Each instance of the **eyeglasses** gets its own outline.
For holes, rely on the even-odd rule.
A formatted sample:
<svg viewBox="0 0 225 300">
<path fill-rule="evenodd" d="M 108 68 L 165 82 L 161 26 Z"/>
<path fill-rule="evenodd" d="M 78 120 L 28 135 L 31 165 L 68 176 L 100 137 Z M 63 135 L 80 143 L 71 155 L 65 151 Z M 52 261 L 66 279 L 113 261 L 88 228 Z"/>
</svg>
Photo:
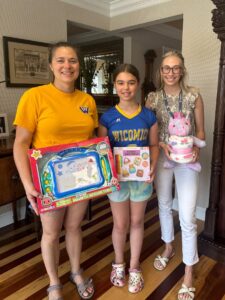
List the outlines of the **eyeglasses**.
<svg viewBox="0 0 225 300">
<path fill-rule="evenodd" d="M 178 65 L 176 65 L 172 67 L 171 67 L 167 65 L 166 65 L 162 67 L 161 66 L 161 70 L 163 74 L 169 74 L 172 69 L 172 73 L 174 74 L 178 74 L 182 71 L 182 67 Z"/>
</svg>

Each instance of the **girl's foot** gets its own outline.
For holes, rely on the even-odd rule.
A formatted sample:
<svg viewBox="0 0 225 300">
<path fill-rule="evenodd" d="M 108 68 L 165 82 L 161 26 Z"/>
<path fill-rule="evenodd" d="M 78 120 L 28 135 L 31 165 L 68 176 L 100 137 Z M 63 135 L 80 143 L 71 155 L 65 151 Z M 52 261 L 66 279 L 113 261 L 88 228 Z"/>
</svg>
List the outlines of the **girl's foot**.
<svg viewBox="0 0 225 300">
<path fill-rule="evenodd" d="M 52 285 L 48 287 L 47 291 L 48 295 L 48 299 L 51 300 L 63 300 L 62 293 L 62 291 L 61 291 L 63 287 L 61 284 L 54 284 L 56 285 Z"/>
<path fill-rule="evenodd" d="M 93 279 L 88 278 L 84 280 L 82 276 L 82 274 L 83 270 L 81 268 L 79 271 L 70 273 L 70 280 L 76 287 L 80 297 L 82 298 L 80 299 L 90 299 L 93 295 L 95 291 L 94 290 L 94 286 L 92 280 Z"/>
<path fill-rule="evenodd" d="M 161 254 L 163 255 L 157 255 L 157 257 L 155 259 L 153 264 L 156 269 L 160 271 L 164 270 L 167 266 L 169 262 L 175 254 L 175 251 L 172 247 L 170 248 L 165 249 L 163 253 Z"/>
<path fill-rule="evenodd" d="M 123 287 L 125 284 L 125 263 L 119 264 L 112 263 L 112 269 L 110 279 L 111 283 L 115 286 L 119 287 Z"/>
<path fill-rule="evenodd" d="M 192 286 L 193 282 L 193 267 L 191 266 L 187 266 L 186 264 L 185 269 L 185 271 L 184 280 L 181 288 L 178 293 L 178 299 L 181 300 L 190 300 L 194 299 L 195 295 L 194 296 L 195 288 Z"/>
<path fill-rule="evenodd" d="M 195 288 L 193 287 L 188 287 L 184 284 L 182 284 L 182 286 L 180 290 L 178 292 L 178 300 L 193 300 L 195 297 Z"/>
<path fill-rule="evenodd" d="M 144 285 L 144 281 L 142 273 L 140 269 L 129 269 L 129 280 L 128 291 L 132 293 L 136 293 L 140 292 L 143 289 Z"/>
</svg>

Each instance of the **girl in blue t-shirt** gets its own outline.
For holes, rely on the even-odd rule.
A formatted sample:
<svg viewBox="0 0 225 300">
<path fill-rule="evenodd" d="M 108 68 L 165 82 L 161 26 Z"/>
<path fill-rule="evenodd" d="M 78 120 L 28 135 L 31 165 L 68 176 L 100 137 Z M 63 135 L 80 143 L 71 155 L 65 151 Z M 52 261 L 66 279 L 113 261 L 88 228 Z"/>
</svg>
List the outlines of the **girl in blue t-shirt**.
<svg viewBox="0 0 225 300">
<path fill-rule="evenodd" d="M 120 182 L 121 190 L 108 195 L 110 202 L 113 218 L 113 227 L 112 238 L 115 254 L 115 259 L 112 265 L 112 270 L 110 278 L 113 285 L 120 287 L 125 286 L 125 273 L 124 252 L 126 240 L 126 236 L 129 228 L 131 254 L 129 270 L 129 279 L 128 288 L 129 292 L 134 293 L 141 291 L 144 285 L 144 281 L 140 267 L 140 255 L 143 241 L 144 225 L 144 216 L 147 203 L 152 194 L 152 183 L 154 178 L 159 149 L 158 148 L 158 127 L 156 118 L 153 112 L 140 105 L 136 100 L 136 96 L 140 81 L 139 77 L 139 73 L 135 66 L 128 64 L 123 64 L 118 66 L 114 73 L 114 85 L 119 98 L 119 103 L 114 107 L 110 109 L 101 116 L 98 134 L 100 136 L 109 136 L 110 142 L 112 147 L 145 146 L 149 146 L 151 153 L 151 161 L 150 174 L 151 180 L 147 182 L 133 181 Z"/>
</svg>

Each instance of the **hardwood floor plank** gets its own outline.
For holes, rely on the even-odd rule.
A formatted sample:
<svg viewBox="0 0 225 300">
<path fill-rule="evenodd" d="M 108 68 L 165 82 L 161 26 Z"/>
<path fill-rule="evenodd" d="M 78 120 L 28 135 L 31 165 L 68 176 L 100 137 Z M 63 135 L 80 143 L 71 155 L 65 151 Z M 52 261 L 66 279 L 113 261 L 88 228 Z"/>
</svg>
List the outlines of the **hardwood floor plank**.
<svg viewBox="0 0 225 300">
<path fill-rule="evenodd" d="M 95 256 L 88 259 L 87 260 L 87 255 L 85 255 L 86 257 L 85 261 L 81 264 L 84 269 L 88 269 L 91 266 L 95 264 L 95 263 L 109 255 L 110 255 L 110 262 L 112 261 L 112 257 L 113 249 L 111 242 L 111 236 L 110 234 L 107 238 L 109 242 L 109 246 L 105 248 L 106 242 L 103 243 L 104 247 L 102 251 L 100 249 L 96 249 L 96 245 L 93 245 L 93 249 L 98 253 L 94 255 Z M 46 294 L 46 290 L 47 284 L 46 286 L 46 281 L 44 281 L 44 287 L 36 293 L 34 293 L 34 289 L 36 285 L 34 281 L 33 280 L 30 284 L 31 286 L 27 285 L 19 291 L 16 292 L 16 294 L 19 298 L 21 297 L 25 297 L 24 293 L 27 293 L 28 290 L 32 291 L 32 295 L 30 299 L 34 297 L 33 296 L 37 297 L 41 297 Z M 67 281 L 68 281 L 69 264 L 66 262 L 68 268 L 66 273 L 65 273 L 62 277 L 60 273 L 60 276 L 63 283 Z M 155 214 L 155 212 L 150 212 L 149 215 L 151 216 Z M 129 244 L 127 242 L 127 248 L 129 248 Z M 83 253 L 87 254 L 85 249 L 85 251 L 81 253 L 83 254 Z M 90 253 L 91 251 L 93 256 L 93 251 L 94 250 L 90 250 Z M 106 264 L 110 266 L 110 263 L 109 262 Z M 61 265 L 60 266 L 60 270 L 62 270 Z M 26 299 L 29 299 L 27 296 L 26 294 Z M 5 299 L 12 299 L 9 297 Z M 157 224 L 157 229 L 159 225 L 160 224 Z M 63 267 L 64 271 L 66 270 Z M 93 270 L 95 270 L 94 267 Z M 90 275 L 92 274 L 87 274 Z"/>
<path fill-rule="evenodd" d="M 155 270 L 153 264 L 155 256 L 163 251 L 163 243 L 161 238 L 156 195 L 154 194 L 148 203 L 145 216 L 145 226 L 143 247 L 140 259 L 145 281 L 145 287 L 142 292 L 134 295 L 128 292 L 127 285 L 123 288 L 115 288 L 110 282 L 109 278 L 111 270 L 111 264 L 114 258 L 114 254 L 111 237 L 112 225 L 112 217 L 109 202 L 107 198 L 94 200 L 92 204 L 92 217 L 91 222 L 85 219 L 82 223 L 83 239 L 83 250 L 81 256 L 81 265 L 84 269 L 85 276 L 92 277 L 96 288 L 96 292 L 93 299 L 121 300 L 138 299 L 142 300 L 146 299 L 155 300 L 170 300 L 177 299 L 177 292 L 183 280 L 184 266 L 181 260 L 181 236 L 178 217 L 177 213 L 174 214 L 176 255 L 170 262 L 167 268 L 162 272 Z M 34 224 L 25 224 L 25 222 L 20 222 L 17 228 L 10 226 L 0 231 L 0 283 L 0 299 L 9 300 L 39 300 L 43 299 L 47 300 L 46 288 L 48 287 L 49 280 L 44 267 L 40 251 L 40 243 L 35 240 Z M 205 256 L 201 256 L 200 260 L 195 269 L 195 275 L 196 299 L 201 300 L 225 300 L 225 266 Z M 65 232 L 63 229 L 60 239 L 60 245 L 61 253 L 60 258 L 59 273 L 60 279 L 63 285 L 63 295 L 65 300 L 76 300 L 80 298 L 73 284 L 69 282 L 69 278 L 70 266 L 65 246 Z M 126 240 L 125 251 L 126 273 L 129 266 L 130 250 L 129 239 Z M 202 230 L 203 223 L 199 221 L 198 231 Z"/>
</svg>

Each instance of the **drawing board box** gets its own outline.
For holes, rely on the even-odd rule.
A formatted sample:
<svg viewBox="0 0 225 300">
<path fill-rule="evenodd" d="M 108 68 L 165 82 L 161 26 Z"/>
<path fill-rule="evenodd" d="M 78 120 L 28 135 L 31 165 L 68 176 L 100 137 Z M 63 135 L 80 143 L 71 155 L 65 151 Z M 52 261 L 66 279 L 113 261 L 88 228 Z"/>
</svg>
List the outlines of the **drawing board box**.
<svg viewBox="0 0 225 300">
<path fill-rule="evenodd" d="M 149 147 L 114 147 L 114 158 L 116 169 L 117 174 L 119 181 L 146 181 L 150 179 L 150 154 Z"/>
<path fill-rule="evenodd" d="M 61 145 L 36 149 L 29 149 L 28 153 L 29 157 L 35 189 L 43 195 L 37 199 L 38 208 L 40 213 L 60 208 L 72 204 L 76 202 L 98 197 L 108 194 L 119 189 L 118 180 L 114 164 L 113 156 L 107 136 L 102 138 L 97 138 L 82 142 L 65 145 Z"/>
</svg>

